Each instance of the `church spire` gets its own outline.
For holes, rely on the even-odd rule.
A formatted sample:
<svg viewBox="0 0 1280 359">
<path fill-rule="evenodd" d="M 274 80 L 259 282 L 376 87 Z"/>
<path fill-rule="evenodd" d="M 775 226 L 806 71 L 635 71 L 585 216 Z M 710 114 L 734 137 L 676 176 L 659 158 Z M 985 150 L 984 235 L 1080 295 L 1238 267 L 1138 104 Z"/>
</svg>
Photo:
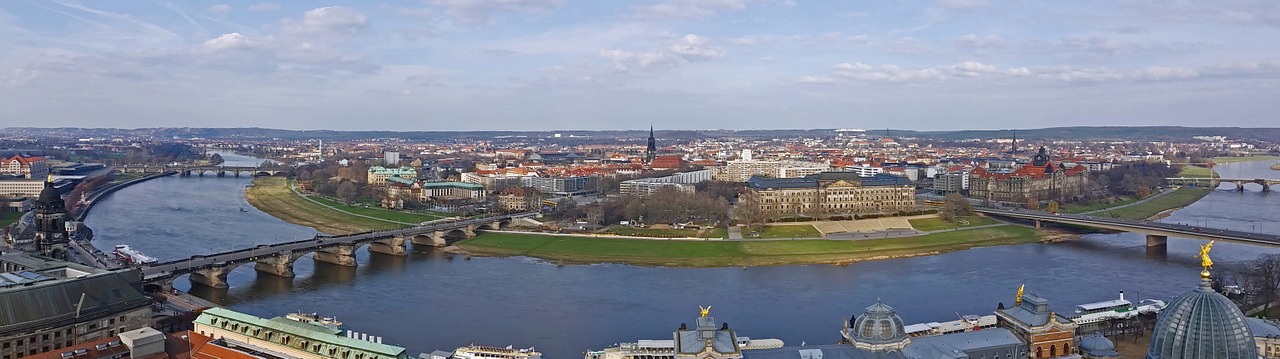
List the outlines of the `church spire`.
<svg viewBox="0 0 1280 359">
<path fill-rule="evenodd" d="M 645 154 L 645 163 L 651 163 L 656 157 L 656 142 L 654 136 L 653 127 L 651 123 L 650 133 L 648 138 L 646 151 Z"/>
</svg>

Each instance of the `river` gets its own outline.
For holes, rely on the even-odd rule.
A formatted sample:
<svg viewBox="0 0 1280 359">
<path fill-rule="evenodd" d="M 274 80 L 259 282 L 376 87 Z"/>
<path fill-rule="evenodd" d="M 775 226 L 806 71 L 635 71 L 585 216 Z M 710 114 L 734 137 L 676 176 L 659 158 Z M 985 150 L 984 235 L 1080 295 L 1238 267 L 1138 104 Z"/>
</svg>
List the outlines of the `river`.
<svg viewBox="0 0 1280 359">
<path fill-rule="evenodd" d="M 294 279 L 255 274 L 251 266 L 241 266 L 229 276 L 230 289 L 218 291 L 196 286 L 193 293 L 238 311 L 268 318 L 298 310 L 337 316 L 350 329 L 384 337 L 384 343 L 408 347 L 410 355 L 469 344 L 535 346 L 549 358 L 576 358 L 585 350 L 637 339 L 668 339 L 681 322 L 692 323 L 699 305 L 713 305 L 712 315 L 729 323 L 741 335 L 760 338 L 775 337 L 791 344 L 837 342 L 841 323 L 878 299 L 894 307 L 907 323 L 952 320 L 959 314 L 989 314 L 998 303 L 1011 304 L 1019 284 L 1050 299 L 1055 310 L 1066 313 L 1079 303 L 1112 299 L 1123 289 L 1130 298 L 1167 298 L 1191 290 L 1198 282 L 1197 240 L 1170 238 L 1168 255 L 1147 255 L 1141 234 L 1088 234 L 1080 241 L 981 248 L 933 256 L 855 263 L 847 266 L 809 265 L 745 268 L 654 268 L 612 264 L 561 267 L 530 258 L 447 258 L 429 248 L 414 248 L 406 258 L 359 252 L 357 269 L 299 259 Z M 258 244 L 311 237 L 315 230 L 282 222 L 246 204 L 242 193 L 250 178 L 174 177 L 145 182 L 119 191 L 99 203 L 87 219 L 100 249 L 124 242 L 163 261 Z M 1280 196 L 1251 189 L 1243 192 L 1220 189 L 1163 220 L 1196 223 L 1209 227 L 1274 231 L 1280 211 Z M 1213 250 L 1214 260 L 1221 264 L 1250 259 L 1276 249 L 1220 242 Z M 1278 177 L 1265 163 L 1238 163 L 1216 167 L 1223 176 Z M 253 158 L 223 153 L 228 165 L 261 162 Z M 191 284 L 180 278 L 174 286 L 187 291 Z"/>
</svg>

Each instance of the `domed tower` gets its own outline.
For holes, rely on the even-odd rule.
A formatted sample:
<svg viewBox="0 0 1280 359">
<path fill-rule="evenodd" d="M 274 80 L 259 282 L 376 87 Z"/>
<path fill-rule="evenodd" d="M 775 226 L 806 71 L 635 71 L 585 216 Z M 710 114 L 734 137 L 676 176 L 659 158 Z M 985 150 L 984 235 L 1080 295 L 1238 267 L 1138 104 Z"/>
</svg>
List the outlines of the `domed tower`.
<svg viewBox="0 0 1280 359">
<path fill-rule="evenodd" d="M 66 229 L 66 212 L 65 203 L 60 194 L 51 181 L 46 181 L 37 199 L 33 202 L 35 231 L 34 236 L 37 251 L 46 256 L 64 259 L 69 236 Z"/>
<path fill-rule="evenodd" d="M 1084 336 L 1079 339 L 1078 347 L 1081 355 L 1087 359 L 1105 359 L 1120 358 L 1120 355 L 1116 349 L 1114 343 L 1102 335 L 1098 331 L 1091 334 Z"/>
<path fill-rule="evenodd" d="M 905 332 L 903 322 L 892 307 L 877 301 L 877 303 L 867 307 L 862 315 L 845 322 L 843 329 L 841 333 L 845 342 L 850 343 L 861 349 L 872 350 L 901 350 L 911 342 Z"/>
<path fill-rule="evenodd" d="M 1210 273 L 1212 262 L 1207 255 L 1214 242 L 1201 246 L 1201 258 L 1204 269 L 1199 287 L 1172 300 L 1160 314 L 1148 350 L 1146 359 L 1198 359 L 1202 358 L 1229 359 L 1253 359 L 1259 357 L 1252 333 L 1241 310 L 1231 301 L 1211 288 Z"/>
</svg>

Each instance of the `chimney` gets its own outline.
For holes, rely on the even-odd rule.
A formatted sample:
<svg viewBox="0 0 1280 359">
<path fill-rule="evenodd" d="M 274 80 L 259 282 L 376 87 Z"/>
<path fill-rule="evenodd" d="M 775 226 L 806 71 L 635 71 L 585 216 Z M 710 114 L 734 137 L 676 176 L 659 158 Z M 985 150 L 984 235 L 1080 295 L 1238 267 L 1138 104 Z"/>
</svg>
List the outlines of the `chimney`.
<svg viewBox="0 0 1280 359">
<path fill-rule="evenodd" d="M 1122 291 L 1120 291 L 1120 300 L 1124 300 L 1124 292 Z"/>
</svg>

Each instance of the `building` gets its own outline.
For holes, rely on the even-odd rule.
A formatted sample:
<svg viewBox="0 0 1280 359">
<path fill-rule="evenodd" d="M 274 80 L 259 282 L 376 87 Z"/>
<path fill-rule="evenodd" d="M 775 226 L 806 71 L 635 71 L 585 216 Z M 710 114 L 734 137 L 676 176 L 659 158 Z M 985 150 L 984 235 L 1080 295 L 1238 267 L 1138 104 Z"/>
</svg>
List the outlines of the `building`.
<svg viewBox="0 0 1280 359">
<path fill-rule="evenodd" d="M 656 156 L 656 142 L 654 136 L 653 127 L 651 126 L 649 137 L 648 136 L 645 157 L 645 163 L 651 163 L 655 160 Z"/>
<path fill-rule="evenodd" d="M 27 178 L 43 178 L 48 172 L 48 165 L 44 157 L 36 156 L 29 156 L 15 155 L 12 157 L 0 160 L 0 174 L 12 175 Z"/>
<path fill-rule="evenodd" d="M 675 352 L 674 359 L 738 359 L 743 358 L 743 352 L 739 345 L 739 341 L 733 329 L 729 328 L 728 323 L 718 323 L 714 317 L 709 316 L 709 308 L 703 310 L 701 316 L 695 320 L 695 327 L 691 329 L 682 324 L 673 334 Z"/>
<path fill-rule="evenodd" d="M 227 343 L 233 348 L 264 353 L 278 353 L 274 357 L 283 357 L 309 359 L 335 358 L 350 359 L 409 359 L 408 353 L 404 348 L 380 343 L 381 339 L 363 340 L 343 335 L 342 330 L 314 324 L 300 322 L 280 317 L 265 319 L 233 311 L 218 306 L 204 310 L 193 323 L 194 333 Z"/>
<path fill-rule="evenodd" d="M 1254 340 L 1257 350 L 1261 357 L 1268 358 L 1280 358 L 1280 324 L 1273 320 L 1267 320 L 1249 317 L 1245 319 L 1251 333 L 1254 337 Z"/>
<path fill-rule="evenodd" d="M 1020 292 L 1019 296 L 1015 301 L 1015 306 L 1008 308 L 998 308 L 995 313 L 997 318 L 997 325 L 1010 331 L 1027 343 L 1028 353 L 1033 358 L 1077 358 L 1075 343 L 1075 333 L 1077 326 L 1074 322 L 1050 310 L 1048 300 L 1031 293 L 1024 295 Z"/>
<path fill-rule="evenodd" d="M 1011 172 L 1002 172 L 990 171 L 981 167 L 975 168 L 970 174 L 969 193 L 971 198 L 994 202 L 1026 203 L 1031 200 L 1040 201 L 1049 200 L 1066 201 L 1084 193 L 1088 180 L 1086 165 L 1067 168 L 1051 160 L 1042 146 L 1032 161 Z"/>
<path fill-rule="evenodd" d="M 421 199 L 423 202 L 434 201 L 457 201 L 474 202 L 483 201 L 486 197 L 486 192 L 484 187 L 477 184 L 462 182 L 424 182 L 420 183 L 421 193 Z"/>
<path fill-rule="evenodd" d="M 397 151 L 384 151 L 384 164 L 388 166 L 398 166 L 400 162 L 400 153 Z"/>
<path fill-rule="evenodd" d="M 953 193 L 964 193 L 969 187 L 969 178 L 970 171 L 967 169 L 955 172 L 940 173 L 935 176 L 933 182 L 933 189 L 934 193 L 942 195 Z"/>
<path fill-rule="evenodd" d="M 872 177 L 876 175 L 884 172 L 884 168 L 882 167 L 864 164 L 862 165 L 845 167 L 845 171 L 857 173 L 861 177 Z"/>
<path fill-rule="evenodd" d="M 994 328 L 974 331 L 913 338 L 906 335 L 901 319 L 889 305 L 877 303 L 866 308 L 863 314 L 846 320 L 841 331 L 842 340 L 840 344 L 790 346 L 774 349 L 745 351 L 744 359 L 872 359 L 924 359 L 945 358 L 949 359 L 1014 358 L 1027 358 L 1026 344 L 1012 332 L 1003 328 Z"/>
<path fill-rule="evenodd" d="M 850 172 L 825 172 L 801 178 L 787 179 L 752 177 L 747 184 L 747 189 L 738 205 L 754 205 L 768 218 L 804 217 L 821 218 L 876 213 L 891 213 L 914 209 L 914 187 L 909 180 L 903 177 L 883 174 L 872 177 L 862 177 Z"/>
<path fill-rule="evenodd" d="M 592 175 L 590 176 L 548 177 L 521 177 L 521 185 L 528 187 L 532 187 L 545 194 L 568 196 L 595 194 L 599 192 L 599 177 Z"/>
<path fill-rule="evenodd" d="M 532 211 L 541 209 L 543 199 L 541 193 L 531 187 L 514 187 L 505 189 L 498 195 L 497 205 L 499 210 L 505 212 L 519 212 Z"/>
<path fill-rule="evenodd" d="M 695 184 L 711 180 L 714 170 L 700 170 L 690 172 L 678 173 L 667 176 L 659 177 L 627 180 L 620 183 L 620 194 L 627 195 L 646 196 L 655 192 L 663 188 L 673 188 L 682 192 L 691 193 L 695 192 Z"/>
<path fill-rule="evenodd" d="M 655 157 L 653 161 L 650 162 L 650 168 L 657 170 L 674 170 L 682 168 L 686 162 L 678 155 L 665 155 Z"/>
<path fill-rule="evenodd" d="M 1208 248 L 1202 245 L 1201 256 L 1205 270 L 1201 274 L 1202 278 L 1198 287 L 1170 301 L 1159 316 L 1151 337 L 1146 359 L 1251 359 L 1258 358 L 1259 352 L 1251 328 L 1241 310 L 1229 299 L 1212 290 L 1209 269 L 1213 264 L 1208 258 Z"/>
<path fill-rule="evenodd" d="M 0 196 L 5 196 L 11 198 L 27 197 L 32 198 L 36 198 L 44 187 L 45 180 L 39 179 L 12 178 L 0 178 Z"/>
<path fill-rule="evenodd" d="M 797 161 L 769 161 L 745 159 L 727 161 L 725 165 L 718 168 L 718 172 L 715 173 L 714 179 L 729 182 L 745 182 L 754 176 L 758 176 L 778 178 L 798 178 L 830 170 L 829 164 Z"/>
<path fill-rule="evenodd" d="M 1098 331 L 1079 338 L 1078 342 L 1078 346 L 1081 356 L 1086 359 L 1115 359 L 1120 358 L 1120 354 L 1116 349 L 1114 343 L 1102 335 Z"/>
<path fill-rule="evenodd" d="M 0 301 L 3 305 L 0 311 L 0 358 L 14 359 L 44 353 L 116 336 L 120 333 L 151 326 L 151 300 L 138 290 L 141 280 L 139 272 L 131 270 L 109 271 L 40 256 L 18 253 L 6 253 L 0 256 Z"/>
<path fill-rule="evenodd" d="M 377 185 L 384 185 L 388 177 L 397 177 L 411 179 L 416 179 L 418 175 L 416 170 L 411 167 L 404 167 L 390 168 L 379 166 L 373 166 L 368 169 L 367 178 L 367 183 Z"/>
</svg>

